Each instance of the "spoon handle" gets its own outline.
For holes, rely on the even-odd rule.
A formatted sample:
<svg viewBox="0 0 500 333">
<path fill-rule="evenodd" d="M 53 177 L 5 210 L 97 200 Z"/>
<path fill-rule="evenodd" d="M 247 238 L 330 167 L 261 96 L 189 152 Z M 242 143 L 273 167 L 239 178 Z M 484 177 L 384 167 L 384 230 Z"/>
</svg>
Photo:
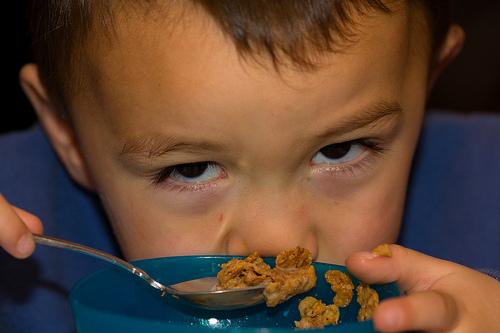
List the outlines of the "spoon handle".
<svg viewBox="0 0 500 333">
<path fill-rule="evenodd" d="M 54 237 L 34 234 L 33 236 L 36 243 L 43 245 L 65 249 L 70 250 L 104 260 L 117 266 L 122 268 L 144 280 L 153 287 L 161 291 L 163 296 L 169 288 L 163 285 L 149 276 L 145 271 L 117 257 L 105 252 L 80 244 L 60 239 Z"/>
</svg>

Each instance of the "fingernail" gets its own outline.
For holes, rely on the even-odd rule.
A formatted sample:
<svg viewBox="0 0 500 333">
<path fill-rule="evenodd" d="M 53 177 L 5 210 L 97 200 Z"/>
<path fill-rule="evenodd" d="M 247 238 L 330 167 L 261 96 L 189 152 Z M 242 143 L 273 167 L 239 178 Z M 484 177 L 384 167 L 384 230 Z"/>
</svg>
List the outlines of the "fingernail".
<svg viewBox="0 0 500 333">
<path fill-rule="evenodd" d="M 388 257 L 392 257 L 392 253 L 389 244 L 381 244 L 372 250 L 372 253 L 376 254 L 380 256 Z"/>
<path fill-rule="evenodd" d="M 34 243 L 33 238 L 31 234 L 27 233 L 28 234 L 25 234 L 19 239 L 16 247 L 19 254 L 26 256 L 30 254 L 34 246 Z"/>
</svg>

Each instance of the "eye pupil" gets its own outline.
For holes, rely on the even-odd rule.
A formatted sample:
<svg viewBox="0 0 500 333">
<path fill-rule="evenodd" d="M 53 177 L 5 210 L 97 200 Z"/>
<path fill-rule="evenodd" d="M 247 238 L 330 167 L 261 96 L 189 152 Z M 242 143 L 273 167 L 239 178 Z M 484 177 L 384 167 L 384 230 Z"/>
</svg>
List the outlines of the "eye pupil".
<svg viewBox="0 0 500 333">
<path fill-rule="evenodd" d="M 325 147 L 320 150 L 321 153 L 328 158 L 335 159 L 339 159 L 347 155 L 351 148 L 352 144 L 351 142 L 344 142 L 342 143 L 341 143 L 329 145 Z"/>
<path fill-rule="evenodd" d="M 181 175 L 187 178 L 195 178 L 200 176 L 205 172 L 208 167 L 208 162 L 199 162 L 197 163 L 189 163 L 178 165 L 175 167 L 175 171 L 177 172 Z"/>
</svg>

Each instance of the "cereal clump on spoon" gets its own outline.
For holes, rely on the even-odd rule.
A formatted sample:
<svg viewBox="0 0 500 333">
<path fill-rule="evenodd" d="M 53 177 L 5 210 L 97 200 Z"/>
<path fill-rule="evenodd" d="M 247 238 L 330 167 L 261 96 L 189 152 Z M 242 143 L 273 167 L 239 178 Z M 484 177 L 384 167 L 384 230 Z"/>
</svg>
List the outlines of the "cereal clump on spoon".
<svg viewBox="0 0 500 333">
<path fill-rule="evenodd" d="M 265 289 L 263 293 L 267 306 L 272 307 L 287 300 L 293 296 L 307 291 L 313 288 L 316 284 L 316 274 L 312 263 L 312 259 L 310 251 L 301 247 L 297 247 L 293 249 L 284 251 L 279 254 L 276 259 L 276 267 L 272 268 L 264 262 L 262 258 L 255 252 L 243 259 L 233 259 L 221 265 L 221 269 L 217 275 L 217 289 L 224 289 L 241 288 L 261 285 L 265 285 Z"/>
</svg>

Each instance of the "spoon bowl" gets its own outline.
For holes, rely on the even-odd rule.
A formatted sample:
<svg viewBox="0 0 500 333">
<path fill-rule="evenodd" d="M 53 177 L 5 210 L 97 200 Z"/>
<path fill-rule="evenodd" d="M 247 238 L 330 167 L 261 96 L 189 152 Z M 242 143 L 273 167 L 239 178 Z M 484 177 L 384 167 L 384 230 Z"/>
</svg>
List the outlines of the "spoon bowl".
<svg viewBox="0 0 500 333">
<path fill-rule="evenodd" d="M 195 305 L 204 308 L 215 310 L 226 310 L 243 308 L 259 304 L 264 302 L 263 291 L 265 286 L 257 286 L 245 288 L 222 290 L 216 290 L 217 281 L 216 277 L 206 277 L 182 282 L 169 286 L 180 292 L 176 294 L 172 294 L 173 297 L 181 297 Z"/>
</svg>

